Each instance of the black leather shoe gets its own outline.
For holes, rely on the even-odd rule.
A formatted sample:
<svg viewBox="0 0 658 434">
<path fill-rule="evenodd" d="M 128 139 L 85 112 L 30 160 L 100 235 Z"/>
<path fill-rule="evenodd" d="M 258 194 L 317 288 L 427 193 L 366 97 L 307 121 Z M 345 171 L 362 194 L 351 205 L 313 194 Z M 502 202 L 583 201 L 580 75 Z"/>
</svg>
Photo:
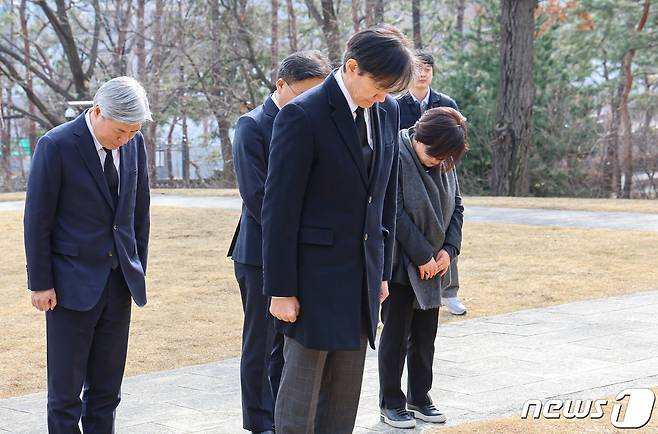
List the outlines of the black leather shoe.
<svg viewBox="0 0 658 434">
<path fill-rule="evenodd" d="M 424 406 L 415 406 L 408 403 L 408 408 L 409 412 L 415 418 L 426 422 L 437 423 L 444 423 L 446 420 L 446 416 L 439 411 L 432 403 Z"/>
<path fill-rule="evenodd" d="M 414 418 L 407 412 L 405 408 L 390 409 L 382 408 L 380 410 L 380 415 L 381 421 L 393 427 L 398 428 L 415 428 L 416 422 Z"/>
</svg>

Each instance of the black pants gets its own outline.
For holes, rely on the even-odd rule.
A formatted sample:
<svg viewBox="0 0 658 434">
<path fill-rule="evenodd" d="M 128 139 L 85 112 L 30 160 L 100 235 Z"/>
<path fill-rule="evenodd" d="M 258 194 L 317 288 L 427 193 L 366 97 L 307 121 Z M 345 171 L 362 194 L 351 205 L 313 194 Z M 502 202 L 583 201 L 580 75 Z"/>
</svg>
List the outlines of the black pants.
<svg viewBox="0 0 658 434">
<path fill-rule="evenodd" d="M 234 262 L 235 273 L 240 289 L 244 314 L 241 361 L 240 365 L 242 400 L 243 428 L 250 431 L 262 431 L 274 429 L 274 408 L 283 366 L 283 336 L 274 331 L 274 320 L 269 313 L 269 297 L 263 295 L 263 274 L 262 267 Z"/>
<path fill-rule="evenodd" d="M 48 387 L 48 429 L 50 434 L 80 433 L 78 425 L 81 418 L 84 434 L 108 434 L 114 432 L 115 411 L 121 399 L 120 390 L 125 367 L 131 311 L 131 296 L 120 268 L 111 272 L 105 289 L 97 305 L 88 311 L 80 312 L 57 306 L 54 310 L 46 312 Z M 82 401 L 79 396 L 82 390 Z"/>
<path fill-rule="evenodd" d="M 405 407 L 407 403 L 420 406 L 432 403 L 428 393 L 432 385 L 432 365 L 435 347 L 434 343 L 438 327 L 439 309 L 419 310 L 413 308 L 414 296 L 412 287 L 389 282 L 389 295 L 382 305 L 381 315 L 384 325 L 380 339 L 378 355 L 380 390 L 380 407 L 389 409 Z M 407 358 L 408 381 L 406 398 L 401 387 L 401 379 L 405 362 Z"/>
</svg>

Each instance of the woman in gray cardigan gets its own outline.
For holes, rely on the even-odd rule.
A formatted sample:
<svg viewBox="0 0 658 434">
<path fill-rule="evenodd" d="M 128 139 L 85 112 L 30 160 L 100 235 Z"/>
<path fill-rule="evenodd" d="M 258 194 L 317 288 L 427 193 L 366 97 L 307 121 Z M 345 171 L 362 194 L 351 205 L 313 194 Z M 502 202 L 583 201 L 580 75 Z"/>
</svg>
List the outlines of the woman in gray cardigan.
<svg viewBox="0 0 658 434">
<path fill-rule="evenodd" d="M 446 106 L 425 111 L 414 127 L 400 131 L 400 160 L 397 204 L 396 237 L 393 264 L 393 277 L 389 284 L 389 295 L 382 305 L 381 317 L 384 324 L 380 340 L 378 357 L 379 367 L 381 420 L 395 428 L 413 428 L 417 418 L 429 422 L 445 422 L 446 418 L 433 404 L 428 393 L 432 385 L 432 366 L 441 300 L 441 288 L 450 284 L 449 263 L 456 258 L 461 248 L 463 209 L 457 177 L 454 167 L 468 149 L 466 120 L 458 111 Z M 401 389 L 401 378 L 406 357 L 408 365 L 408 384 L 406 398 Z"/>
</svg>

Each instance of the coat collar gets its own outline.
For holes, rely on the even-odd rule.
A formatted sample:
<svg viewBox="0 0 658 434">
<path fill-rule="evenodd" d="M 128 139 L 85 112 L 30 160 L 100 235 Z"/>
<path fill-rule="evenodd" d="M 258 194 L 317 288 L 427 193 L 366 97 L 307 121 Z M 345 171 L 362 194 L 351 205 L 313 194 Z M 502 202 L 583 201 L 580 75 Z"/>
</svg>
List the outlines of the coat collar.
<svg viewBox="0 0 658 434">
<path fill-rule="evenodd" d="M 109 206 L 114 210 L 115 206 L 110 194 L 109 188 L 105 179 L 99 159 L 97 150 L 93 139 L 85 120 L 86 111 L 73 120 L 73 134 L 81 138 L 75 142 L 80 153 L 87 168 L 91 173 L 98 187 Z"/>
<path fill-rule="evenodd" d="M 276 104 L 273 100 L 271 96 L 268 96 L 265 100 L 263 104 L 263 112 L 264 114 L 273 118 L 278 114 L 279 110 L 279 109 Z"/>
<path fill-rule="evenodd" d="M 333 73 L 324 80 L 323 87 L 325 88 L 329 105 L 333 108 L 332 115 L 333 121 L 357 168 L 364 186 L 367 188 L 374 177 L 369 177 L 367 172 L 358 140 L 356 128 L 353 116 L 347 101 Z M 386 110 L 382 108 L 380 104 L 376 102 L 371 109 L 371 118 L 372 122 L 374 157 L 372 174 L 378 173 L 381 158 L 382 148 L 382 128 L 386 121 Z"/>
</svg>

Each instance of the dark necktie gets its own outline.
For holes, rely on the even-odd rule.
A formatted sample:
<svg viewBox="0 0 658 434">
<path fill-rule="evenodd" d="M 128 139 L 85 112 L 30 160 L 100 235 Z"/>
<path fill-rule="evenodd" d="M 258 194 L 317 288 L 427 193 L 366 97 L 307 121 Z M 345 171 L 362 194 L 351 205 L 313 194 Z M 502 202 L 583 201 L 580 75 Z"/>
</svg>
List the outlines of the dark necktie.
<svg viewBox="0 0 658 434">
<path fill-rule="evenodd" d="M 115 207 L 118 199 L 119 178 L 113 159 L 112 150 L 105 148 L 103 148 L 106 153 L 106 156 L 104 164 L 104 173 L 107 184 L 109 188 L 110 194 L 114 202 Z"/>
<path fill-rule="evenodd" d="M 362 153 L 367 173 L 369 173 L 371 164 L 373 151 L 370 146 L 368 142 L 367 135 L 367 128 L 364 114 L 364 110 L 361 106 L 356 109 L 355 127 L 356 126 L 358 140 L 360 145 L 361 145 Z"/>
</svg>

